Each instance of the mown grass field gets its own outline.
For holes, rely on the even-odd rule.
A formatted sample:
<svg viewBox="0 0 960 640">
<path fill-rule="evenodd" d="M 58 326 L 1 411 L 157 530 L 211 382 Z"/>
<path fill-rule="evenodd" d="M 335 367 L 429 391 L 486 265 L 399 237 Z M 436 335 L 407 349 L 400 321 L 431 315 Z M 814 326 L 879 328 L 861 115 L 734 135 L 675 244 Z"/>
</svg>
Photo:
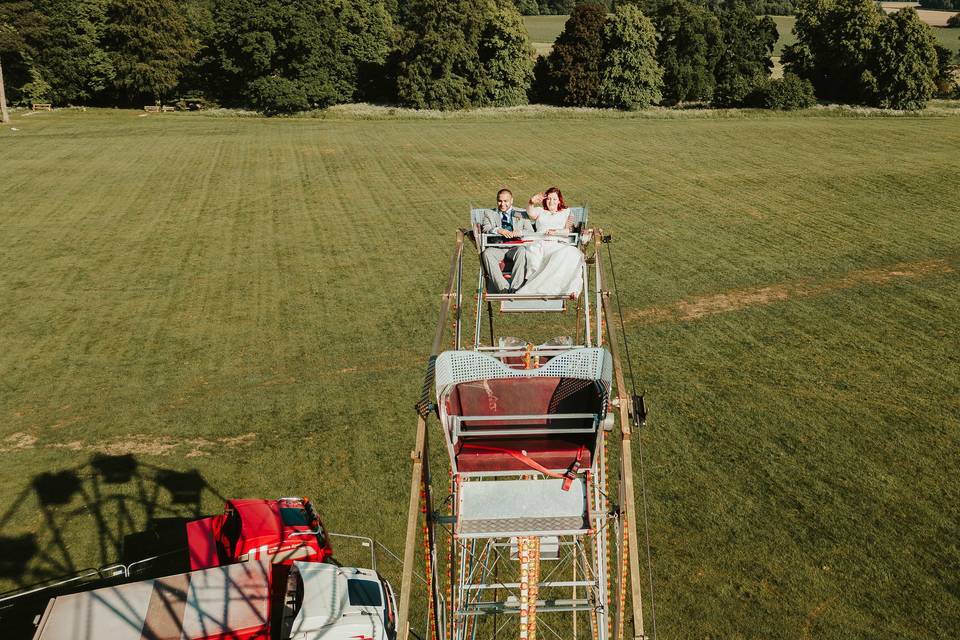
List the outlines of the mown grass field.
<svg viewBox="0 0 960 640">
<path fill-rule="evenodd" d="M 658 632 L 664 638 L 950 638 L 960 629 L 960 207 L 960 115 L 883 117 L 820 109 L 799 115 L 699 113 L 617 117 L 584 112 L 476 113 L 448 119 L 386 118 L 268 119 L 90 110 L 16 116 L 0 137 L 0 401 L 0 571 L 8 587 L 118 560 L 123 536 L 167 518 L 218 512 L 224 497 L 310 494 L 334 531 L 372 535 L 394 550 L 402 548 L 416 401 L 456 226 L 464 224 L 467 204 L 489 202 L 502 184 L 523 195 L 558 183 L 571 201 L 589 200 L 593 222 L 610 231 L 639 385 L 646 390 L 652 414 L 643 435 Z"/>
</svg>

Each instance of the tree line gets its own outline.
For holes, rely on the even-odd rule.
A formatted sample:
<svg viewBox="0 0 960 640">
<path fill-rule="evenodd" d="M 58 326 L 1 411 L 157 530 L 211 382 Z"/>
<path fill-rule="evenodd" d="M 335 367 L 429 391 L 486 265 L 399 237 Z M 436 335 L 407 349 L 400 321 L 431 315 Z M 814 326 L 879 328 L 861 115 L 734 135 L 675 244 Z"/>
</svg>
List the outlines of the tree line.
<svg viewBox="0 0 960 640">
<path fill-rule="evenodd" d="M 586 2 L 576 4 L 549 55 L 536 58 L 515 0 L 0 0 L 0 57 L 11 102 L 137 106 L 180 97 L 224 106 L 251 107 L 270 115 L 365 101 L 417 108 L 456 109 L 536 103 L 628 109 L 693 102 L 720 107 L 800 108 L 818 99 L 893 108 L 922 108 L 933 95 L 953 92 L 951 51 L 937 45 L 931 31 L 910 9 L 886 16 L 872 0 L 801 0 L 797 7 L 796 42 L 782 54 L 787 73 L 779 80 L 769 78 L 778 29 L 770 16 L 759 16 L 741 0 L 718 0 L 697 4 L 688 0 L 648 0 L 616 3 Z"/>
<path fill-rule="evenodd" d="M 512 0 L 520 13 L 525 16 L 542 15 L 569 15 L 582 0 Z M 795 5 L 794 0 L 742 0 L 746 7 L 756 15 L 792 15 Z M 619 0 L 598 0 L 609 12 L 613 12 L 619 4 L 624 4 Z M 715 8 L 723 0 L 690 0 L 697 4 Z M 645 12 L 652 8 L 653 2 L 642 2 L 641 7 Z M 957 0 L 919 0 L 923 2 L 951 2 Z"/>
<path fill-rule="evenodd" d="M 786 68 L 811 82 L 819 98 L 830 101 L 899 109 L 920 109 L 933 96 L 960 97 L 956 81 L 956 67 L 952 62 L 952 51 L 936 43 L 930 27 L 921 21 L 913 8 L 886 15 L 871 0 L 806 0 L 798 6 L 794 30 L 798 41 L 785 49 L 781 58 Z"/>
<path fill-rule="evenodd" d="M 960 11 L 960 0 L 918 0 L 918 3 L 922 8 L 938 10 L 956 10 Z"/>
</svg>

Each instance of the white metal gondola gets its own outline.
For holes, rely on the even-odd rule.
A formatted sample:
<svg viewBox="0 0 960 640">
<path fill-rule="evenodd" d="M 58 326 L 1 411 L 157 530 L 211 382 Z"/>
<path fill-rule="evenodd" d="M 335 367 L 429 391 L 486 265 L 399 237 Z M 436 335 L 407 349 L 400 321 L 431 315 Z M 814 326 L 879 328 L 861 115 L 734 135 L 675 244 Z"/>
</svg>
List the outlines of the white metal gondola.
<svg viewBox="0 0 960 640">
<path fill-rule="evenodd" d="M 447 640 L 513 637 L 528 640 L 538 637 L 617 639 L 631 629 L 633 639 L 644 637 L 630 447 L 632 429 L 645 418 L 642 400 L 628 396 L 614 332 L 605 332 L 609 301 L 599 249 L 603 234 L 586 227 L 587 208 L 573 208 L 576 225 L 565 241 L 580 248 L 584 256 L 580 296 L 491 294 L 486 291 L 483 260 L 479 260 L 472 345 L 462 348 L 465 239 L 472 241 L 480 255 L 488 243 L 480 228 L 483 210 L 471 209 L 472 230 L 458 231 L 422 397 L 419 401 L 398 627 L 401 640 L 411 637 L 411 607 L 414 570 L 424 566 L 428 582 L 424 599 L 427 628 L 416 636 Z M 575 300 L 576 335 L 537 343 L 503 337 L 495 340 L 493 303 L 500 302 L 500 312 L 566 312 Z M 428 422 L 432 414 L 438 418 L 450 474 L 442 483 L 431 473 Z M 453 313 L 452 349 L 440 352 Z M 490 324 L 489 341 L 485 344 L 481 332 L 484 310 Z M 415 553 L 420 541 L 424 555 Z"/>
</svg>

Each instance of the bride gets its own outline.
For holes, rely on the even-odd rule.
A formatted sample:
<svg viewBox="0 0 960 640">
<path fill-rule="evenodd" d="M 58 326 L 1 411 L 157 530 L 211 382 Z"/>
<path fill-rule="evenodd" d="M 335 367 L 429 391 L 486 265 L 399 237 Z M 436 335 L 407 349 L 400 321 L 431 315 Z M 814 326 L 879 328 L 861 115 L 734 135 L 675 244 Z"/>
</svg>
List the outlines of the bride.
<svg viewBox="0 0 960 640">
<path fill-rule="evenodd" d="M 537 232 L 544 237 L 524 245 L 528 275 L 526 282 L 516 293 L 520 295 L 579 295 L 583 284 L 582 279 L 583 253 L 575 246 L 568 243 L 567 234 L 572 232 L 574 222 L 573 217 L 567 210 L 562 194 L 556 186 L 534 195 L 530 198 L 527 210 L 528 217 L 536 222 Z"/>
</svg>

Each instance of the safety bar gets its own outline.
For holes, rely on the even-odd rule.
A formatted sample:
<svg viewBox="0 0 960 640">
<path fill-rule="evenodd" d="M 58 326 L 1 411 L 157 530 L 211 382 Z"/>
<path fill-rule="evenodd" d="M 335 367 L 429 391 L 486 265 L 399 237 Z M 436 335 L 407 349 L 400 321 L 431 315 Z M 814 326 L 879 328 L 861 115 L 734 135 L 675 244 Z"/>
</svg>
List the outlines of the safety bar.
<svg viewBox="0 0 960 640">
<path fill-rule="evenodd" d="M 539 414 L 519 415 L 515 414 L 498 416 L 451 416 L 453 423 L 453 440 L 457 440 L 462 436 L 475 436 L 480 435 L 487 436 L 542 435 L 565 433 L 593 433 L 597 431 L 599 419 L 596 413 L 572 413 L 570 414 Z M 582 419 L 592 418 L 593 428 L 540 428 L 528 427 L 521 429 L 499 429 L 495 430 L 485 429 L 481 431 L 469 431 L 469 427 L 464 428 L 463 423 L 467 421 L 483 422 L 502 421 L 513 422 L 537 420 L 574 419 Z"/>
<path fill-rule="evenodd" d="M 502 245 L 510 246 L 542 240 L 555 241 L 565 239 L 572 244 L 578 244 L 579 232 L 575 231 L 563 234 L 546 234 L 538 233 L 517 238 L 507 238 L 495 233 L 482 233 L 484 247 Z M 494 238 L 499 241 L 491 243 L 489 238 Z"/>
<path fill-rule="evenodd" d="M 521 294 L 485 293 L 484 296 L 486 300 L 567 300 L 574 299 L 574 296 L 567 294 Z"/>
<path fill-rule="evenodd" d="M 494 357 L 513 356 L 522 355 L 526 353 L 526 345 L 520 345 L 518 346 L 480 346 L 475 350 L 486 353 Z M 536 346 L 530 350 L 531 355 L 558 355 L 576 349 L 586 348 L 582 343 L 577 345 L 562 346 L 556 345 L 544 345 Z"/>
</svg>

